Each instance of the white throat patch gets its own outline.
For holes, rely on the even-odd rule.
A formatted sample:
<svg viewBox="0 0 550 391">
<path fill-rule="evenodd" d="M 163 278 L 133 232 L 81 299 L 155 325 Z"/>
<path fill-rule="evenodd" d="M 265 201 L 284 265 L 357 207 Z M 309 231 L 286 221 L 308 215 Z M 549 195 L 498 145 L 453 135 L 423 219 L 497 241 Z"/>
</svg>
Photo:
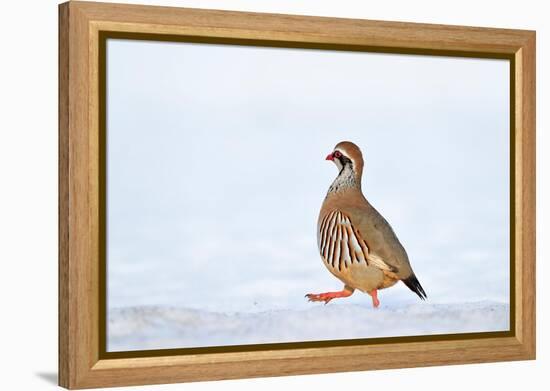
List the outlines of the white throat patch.
<svg viewBox="0 0 550 391">
<path fill-rule="evenodd" d="M 340 170 L 339 174 L 333 182 L 329 188 L 327 195 L 331 193 L 336 193 L 352 187 L 357 187 L 357 181 L 356 183 L 355 173 L 352 167 L 352 164 L 348 164 Z"/>
</svg>

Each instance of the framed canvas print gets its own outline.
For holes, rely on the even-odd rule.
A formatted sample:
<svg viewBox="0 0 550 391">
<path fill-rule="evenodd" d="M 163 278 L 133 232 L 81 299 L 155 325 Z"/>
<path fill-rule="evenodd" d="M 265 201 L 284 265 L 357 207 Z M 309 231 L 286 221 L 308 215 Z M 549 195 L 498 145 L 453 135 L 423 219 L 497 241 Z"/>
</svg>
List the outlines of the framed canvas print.
<svg viewBox="0 0 550 391">
<path fill-rule="evenodd" d="M 59 356 L 60 386 L 82 388 L 530 359 L 535 359 L 535 32 L 529 31 L 96 3 L 70 1 L 59 6 L 60 144 L 59 206 L 60 335 Z"/>
</svg>

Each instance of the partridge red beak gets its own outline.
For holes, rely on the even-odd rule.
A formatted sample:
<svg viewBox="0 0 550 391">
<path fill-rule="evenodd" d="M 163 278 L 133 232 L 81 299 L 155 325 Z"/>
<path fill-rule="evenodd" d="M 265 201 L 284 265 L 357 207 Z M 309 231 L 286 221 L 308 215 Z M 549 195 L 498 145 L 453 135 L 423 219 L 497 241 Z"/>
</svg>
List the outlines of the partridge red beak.
<svg viewBox="0 0 550 391">
<path fill-rule="evenodd" d="M 334 159 L 334 157 L 332 153 L 328 155 L 327 154 L 326 160 L 328 160 L 333 161 Z"/>
</svg>

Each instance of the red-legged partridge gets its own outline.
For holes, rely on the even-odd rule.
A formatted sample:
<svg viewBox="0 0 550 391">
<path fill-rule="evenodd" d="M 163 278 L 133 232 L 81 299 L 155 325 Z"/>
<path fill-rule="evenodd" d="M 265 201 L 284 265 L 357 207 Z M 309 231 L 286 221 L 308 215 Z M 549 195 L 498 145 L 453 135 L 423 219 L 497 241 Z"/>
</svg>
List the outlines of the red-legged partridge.
<svg viewBox="0 0 550 391">
<path fill-rule="evenodd" d="M 364 162 L 361 151 L 354 143 L 345 141 L 337 144 L 333 152 L 325 158 L 334 162 L 339 170 L 339 174 L 330 187 L 320 210 L 317 230 L 318 246 L 323 262 L 330 272 L 345 284 L 342 291 L 305 295 L 311 301 L 322 301 L 326 303 L 335 298 L 348 297 L 357 289 L 372 296 L 373 307 L 378 307 L 380 303 L 377 296 L 377 290 L 393 286 L 400 280 L 423 300 L 427 297 L 410 264 L 407 254 L 390 225 L 362 194 L 361 181 Z"/>
</svg>

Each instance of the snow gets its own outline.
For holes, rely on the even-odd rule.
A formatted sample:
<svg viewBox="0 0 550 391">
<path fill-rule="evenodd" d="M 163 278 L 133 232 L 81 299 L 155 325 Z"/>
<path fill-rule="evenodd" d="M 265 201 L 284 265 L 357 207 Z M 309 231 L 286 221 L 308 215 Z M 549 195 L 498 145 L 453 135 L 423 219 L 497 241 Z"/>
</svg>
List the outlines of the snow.
<svg viewBox="0 0 550 391">
<path fill-rule="evenodd" d="M 212 312 L 179 307 L 147 306 L 113 309 L 109 311 L 108 328 L 108 351 L 121 351 L 252 344 L 364 338 L 497 331 L 509 330 L 509 306 L 503 303 L 484 301 L 479 302 L 444 304 L 421 303 L 410 305 L 400 305 L 375 309 L 368 305 L 342 303 L 312 304 L 308 309 L 292 310 L 275 310 L 256 312 Z"/>
</svg>

